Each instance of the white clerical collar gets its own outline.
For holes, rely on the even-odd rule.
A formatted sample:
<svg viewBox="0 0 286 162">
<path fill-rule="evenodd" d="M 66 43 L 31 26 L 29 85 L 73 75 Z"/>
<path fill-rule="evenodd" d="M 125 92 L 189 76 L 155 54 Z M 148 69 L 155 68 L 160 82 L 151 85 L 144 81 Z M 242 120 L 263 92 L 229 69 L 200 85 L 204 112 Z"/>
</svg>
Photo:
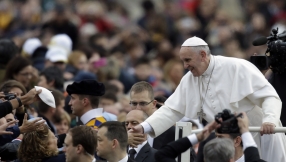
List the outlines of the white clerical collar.
<svg viewBox="0 0 286 162">
<path fill-rule="evenodd" d="M 146 143 L 147 145 L 147 140 L 141 144 L 136 147 L 138 148 L 134 148 L 130 147 L 129 146 L 128 153 L 130 149 L 135 149 L 136 153 L 137 154 L 138 154 L 140 150 L 141 150 L 143 146 L 145 146 Z"/>
<path fill-rule="evenodd" d="M 209 65 L 207 69 L 202 75 L 202 76 L 206 76 L 211 75 L 214 65 L 214 58 L 210 53 L 210 61 Z"/>
<path fill-rule="evenodd" d="M 245 162 L 244 155 L 242 155 L 239 159 L 234 162 Z"/>
<path fill-rule="evenodd" d="M 90 120 L 95 118 L 98 117 L 102 116 L 103 110 L 103 108 L 95 108 L 97 109 L 93 109 L 86 112 L 85 114 L 80 117 L 80 121 L 81 120 L 83 124 L 85 124 L 90 121 Z"/>
</svg>

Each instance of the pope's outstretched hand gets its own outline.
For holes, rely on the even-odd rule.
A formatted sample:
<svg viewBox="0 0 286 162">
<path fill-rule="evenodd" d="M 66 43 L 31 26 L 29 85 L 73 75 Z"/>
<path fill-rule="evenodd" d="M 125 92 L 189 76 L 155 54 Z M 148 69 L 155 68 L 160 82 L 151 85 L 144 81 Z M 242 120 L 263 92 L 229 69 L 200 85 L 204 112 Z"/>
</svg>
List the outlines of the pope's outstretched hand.
<svg viewBox="0 0 286 162">
<path fill-rule="evenodd" d="M 139 124 L 140 125 L 136 125 L 136 126 L 132 128 L 132 132 L 135 133 L 142 133 L 143 135 L 144 131 L 143 127 Z"/>
</svg>

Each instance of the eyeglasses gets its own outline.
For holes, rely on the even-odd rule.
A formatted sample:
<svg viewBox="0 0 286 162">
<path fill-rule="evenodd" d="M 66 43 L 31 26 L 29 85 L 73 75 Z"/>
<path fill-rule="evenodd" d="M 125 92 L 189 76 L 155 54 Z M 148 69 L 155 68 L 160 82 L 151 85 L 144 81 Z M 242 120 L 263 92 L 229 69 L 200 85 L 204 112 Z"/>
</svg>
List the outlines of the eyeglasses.
<svg viewBox="0 0 286 162">
<path fill-rule="evenodd" d="M 149 101 L 151 102 L 143 102 L 145 101 L 141 102 L 134 102 L 130 101 L 130 105 L 134 107 L 136 107 L 139 103 L 139 106 L 143 106 L 141 107 L 149 105 L 150 103 L 154 101 L 154 100 Z"/>
<path fill-rule="evenodd" d="M 33 74 L 31 73 L 18 73 L 21 75 L 25 77 L 33 76 Z"/>
</svg>

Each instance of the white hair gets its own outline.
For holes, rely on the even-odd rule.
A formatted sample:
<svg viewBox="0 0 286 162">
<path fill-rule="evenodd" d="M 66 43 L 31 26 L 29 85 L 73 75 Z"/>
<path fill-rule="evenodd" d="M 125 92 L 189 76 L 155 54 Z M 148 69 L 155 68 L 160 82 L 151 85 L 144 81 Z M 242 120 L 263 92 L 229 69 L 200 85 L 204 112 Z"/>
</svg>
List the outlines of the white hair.
<svg viewBox="0 0 286 162">
<path fill-rule="evenodd" d="M 232 140 L 227 138 L 215 138 L 207 143 L 204 147 L 203 151 L 204 157 L 204 161 L 207 162 L 229 162 L 230 160 L 230 159 L 234 158 L 235 152 L 234 144 Z"/>
<path fill-rule="evenodd" d="M 192 49 L 194 49 L 196 52 L 197 53 L 199 54 L 201 51 L 205 51 L 207 55 L 210 55 L 210 50 L 208 46 L 204 45 L 200 46 L 193 46 Z"/>
</svg>

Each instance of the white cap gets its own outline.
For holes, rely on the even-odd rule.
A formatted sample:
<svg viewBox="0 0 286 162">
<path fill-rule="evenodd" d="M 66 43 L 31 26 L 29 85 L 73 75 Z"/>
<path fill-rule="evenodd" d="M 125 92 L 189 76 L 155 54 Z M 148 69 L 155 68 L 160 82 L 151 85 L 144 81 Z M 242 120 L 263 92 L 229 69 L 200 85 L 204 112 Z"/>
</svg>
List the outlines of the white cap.
<svg viewBox="0 0 286 162">
<path fill-rule="evenodd" d="M 40 89 L 42 90 L 41 93 L 38 94 L 41 100 L 48 105 L 53 108 L 56 108 L 55 100 L 53 95 L 52 92 L 47 89 L 43 87 L 37 86 L 35 86 L 36 91 L 40 90 Z"/>
<path fill-rule="evenodd" d="M 67 50 L 68 55 L 72 50 L 72 41 L 70 37 L 68 35 L 64 34 L 58 34 L 52 37 L 48 46 L 50 47 L 54 47 L 55 46 L 60 47 L 66 50 Z"/>
<path fill-rule="evenodd" d="M 67 62 L 68 56 L 68 55 L 67 51 L 62 48 L 58 47 L 53 47 L 49 48 L 45 56 L 46 59 L 54 63 L 55 62 Z"/>
<path fill-rule="evenodd" d="M 185 47 L 189 47 L 192 46 L 190 47 L 197 46 L 203 46 L 207 45 L 205 46 L 209 45 L 203 40 L 202 39 L 195 36 L 193 37 L 192 37 L 186 40 L 182 45 L 183 48 L 183 46 Z"/>
<path fill-rule="evenodd" d="M 28 54 L 31 55 L 32 55 L 35 50 L 42 45 L 41 41 L 37 38 L 30 38 L 28 39 L 27 39 L 23 45 L 23 51 Z"/>
</svg>

